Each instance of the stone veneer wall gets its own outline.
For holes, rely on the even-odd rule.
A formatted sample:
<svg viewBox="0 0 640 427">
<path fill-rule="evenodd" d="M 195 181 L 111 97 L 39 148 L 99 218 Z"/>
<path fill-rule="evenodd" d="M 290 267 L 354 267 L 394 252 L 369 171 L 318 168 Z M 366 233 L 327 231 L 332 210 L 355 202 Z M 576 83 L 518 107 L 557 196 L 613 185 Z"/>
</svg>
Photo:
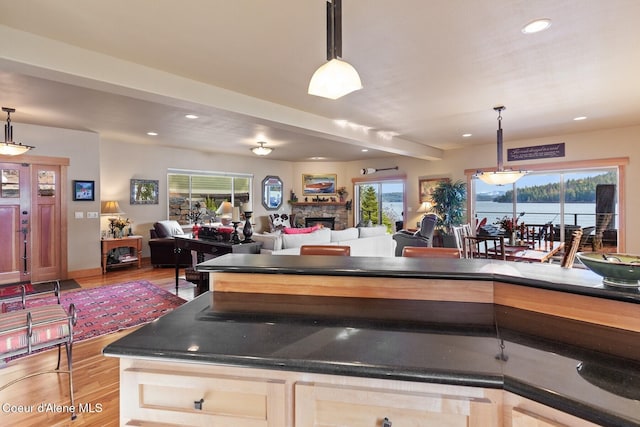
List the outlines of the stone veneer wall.
<svg viewBox="0 0 640 427">
<path fill-rule="evenodd" d="M 335 230 L 342 230 L 348 228 L 348 216 L 349 212 L 346 208 L 345 203 L 328 203 L 300 203 L 292 204 L 292 211 L 291 213 L 295 215 L 295 221 L 297 226 L 304 227 L 304 219 L 308 217 L 335 217 Z"/>
</svg>

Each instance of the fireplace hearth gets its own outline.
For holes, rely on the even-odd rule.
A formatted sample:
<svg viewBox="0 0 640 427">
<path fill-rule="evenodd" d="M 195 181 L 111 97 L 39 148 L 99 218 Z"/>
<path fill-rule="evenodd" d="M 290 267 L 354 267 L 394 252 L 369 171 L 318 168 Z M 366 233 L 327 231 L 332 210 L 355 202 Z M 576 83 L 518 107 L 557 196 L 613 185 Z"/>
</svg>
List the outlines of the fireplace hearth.
<svg viewBox="0 0 640 427">
<path fill-rule="evenodd" d="M 305 227 L 309 227 L 312 226 L 319 224 L 324 226 L 333 230 L 335 227 L 335 217 L 309 217 L 305 218 Z"/>
</svg>

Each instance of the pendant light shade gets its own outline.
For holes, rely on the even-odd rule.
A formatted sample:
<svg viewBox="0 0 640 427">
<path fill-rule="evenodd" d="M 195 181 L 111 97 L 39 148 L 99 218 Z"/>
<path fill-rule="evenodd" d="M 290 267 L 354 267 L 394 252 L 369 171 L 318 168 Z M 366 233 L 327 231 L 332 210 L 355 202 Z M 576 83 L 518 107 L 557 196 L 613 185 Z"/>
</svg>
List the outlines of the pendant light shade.
<svg viewBox="0 0 640 427">
<path fill-rule="evenodd" d="M 498 162 L 496 171 L 482 172 L 478 172 L 473 176 L 490 185 L 495 185 L 500 186 L 514 183 L 529 172 L 526 171 L 503 170 L 503 134 L 501 124 L 502 117 L 501 116 L 501 112 L 507 108 L 503 106 L 500 106 L 493 109 L 498 112 L 497 148 L 497 158 Z"/>
<path fill-rule="evenodd" d="M 264 147 L 265 142 L 259 142 L 257 143 L 261 146 L 257 147 L 251 148 L 251 151 L 255 154 L 259 156 L 265 156 L 269 154 L 273 151 L 273 149 L 268 147 Z"/>
<path fill-rule="evenodd" d="M 363 87 L 358 73 L 353 66 L 346 62 L 339 59 L 342 55 L 341 0 L 332 0 L 327 3 L 327 62 L 318 68 L 312 76 L 307 92 L 311 95 L 323 97 L 334 100 L 346 95 Z"/>
<path fill-rule="evenodd" d="M 13 108 L 3 107 L 2 110 L 7 113 L 7 122 L 5 125 L 5 138 L 4 142 L 0 143 L 0 155 L 5 155 L 14 156 L 23 154 L 35 147 L 18 143 L 13 141 L 13 131 L 11 123 L 10 114 L 16 110 Z"/>
<path fill-rule="evenodd" d="M 362 84 L 359 76 L 355 68 L 348 63 L 344 61 L 334 58 L 317 69 L 311 79 L 308 90 L 309 94 L 334 100 L 357 90 L 362 89 Z"/>
</svg>

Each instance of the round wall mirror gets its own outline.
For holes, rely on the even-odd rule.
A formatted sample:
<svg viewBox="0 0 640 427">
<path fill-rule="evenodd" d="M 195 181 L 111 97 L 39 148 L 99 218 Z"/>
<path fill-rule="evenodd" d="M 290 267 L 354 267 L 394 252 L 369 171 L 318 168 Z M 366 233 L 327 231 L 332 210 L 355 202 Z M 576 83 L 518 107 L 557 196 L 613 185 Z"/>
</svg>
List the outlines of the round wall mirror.
<svg viewBox="0 0 640 427">
<path fill-rule="evenodd" d="M 283 200 L 283 184 L 281 180 L 278 176 L 266 176 L 262 182 L 262 205 L 268 210 L 277 210 L 281 207 Z"/>
</svg>

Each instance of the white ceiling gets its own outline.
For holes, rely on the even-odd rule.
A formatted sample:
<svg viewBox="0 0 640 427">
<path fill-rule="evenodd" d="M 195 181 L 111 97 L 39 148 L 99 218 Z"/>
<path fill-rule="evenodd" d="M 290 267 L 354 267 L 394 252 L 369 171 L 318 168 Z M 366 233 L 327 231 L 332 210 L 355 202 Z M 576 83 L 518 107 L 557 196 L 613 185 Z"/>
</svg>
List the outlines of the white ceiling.
<svg viewBox="0 0 640 427">
<path fill-rule="evenodd" d="M 262 139 L 276 149 L 268 158 L 303 162 L 316 155 L 331 161 L 365 159 L 396 154 L 428 159 L 440 158 L 445 150 L 495 141 L 496 117 L 493 106 L 506 105 L 503 122 L 505 141 L 637 125 L 640 119 L 640 0 L 395 0 L 343 0 L 343 58 L 359 71 L 365 88 L 335 101 L 306 95 L 308 81 L 315 69 L 325 61 L 325 0 L 180 0 L 64 0 L 0 0 L 0 104 L 17 108 L 12 121 L 99 132 L 105 140 L 195 148 L 199 150 L 253 155 L 247 150 Z M 552 18 L 550 30 L 527 36 L 519 30 L 535 18 Z M 185 120 L 187 112 L 201 116 L 196 120 Z M 587 121 L 572 121 L 575 116 L 588 116 Z M 148 130 L 159 132 L 157 137 L 146 136 Z"/>
</svg>

